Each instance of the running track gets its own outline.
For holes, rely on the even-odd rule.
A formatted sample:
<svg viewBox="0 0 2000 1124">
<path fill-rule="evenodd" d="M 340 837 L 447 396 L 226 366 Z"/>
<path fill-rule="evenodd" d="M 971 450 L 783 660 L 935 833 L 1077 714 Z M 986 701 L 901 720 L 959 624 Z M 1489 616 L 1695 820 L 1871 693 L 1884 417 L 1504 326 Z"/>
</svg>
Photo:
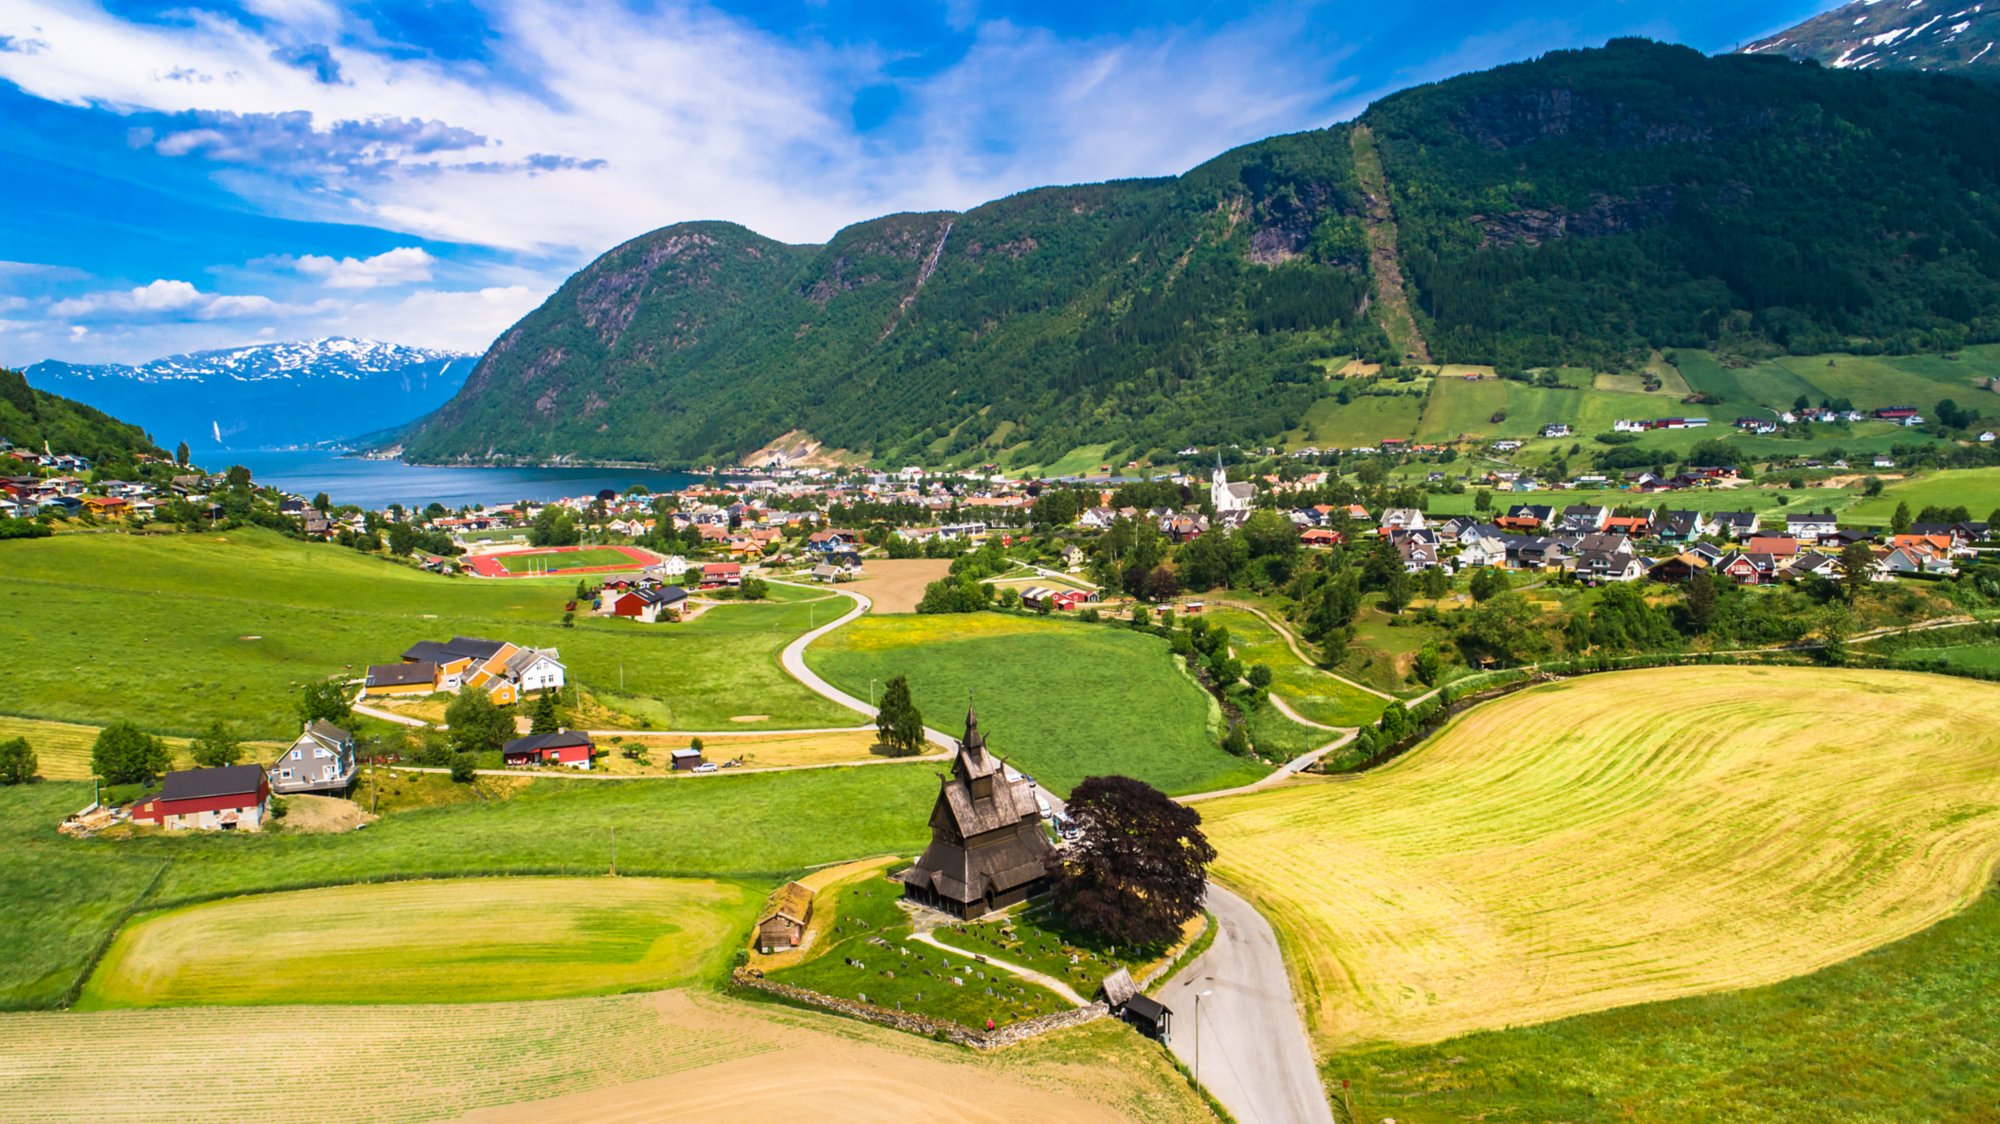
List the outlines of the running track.
<svg viewBox="0 0 2000 1124">
<path fill-rule="evenodd" d="M 628 571 L 634 567 L 648 567 L 659 561 L 657 557 L 637 547 L 621 545 L 581 546 L 548 547 L 496 552 L 467 557 L 464 561 L 465 567 L 476 576 L 491 578 L 514 578 L 536 576 L 571 576 Z M 579 552 L 585 550 L 612 550 L 623 554 L 631 560 L 632 565 L 619 565 L 558 569 L 535 575 L 510 573 L 500 559 L 526 555 L 543 556 Z"/>
</svg>

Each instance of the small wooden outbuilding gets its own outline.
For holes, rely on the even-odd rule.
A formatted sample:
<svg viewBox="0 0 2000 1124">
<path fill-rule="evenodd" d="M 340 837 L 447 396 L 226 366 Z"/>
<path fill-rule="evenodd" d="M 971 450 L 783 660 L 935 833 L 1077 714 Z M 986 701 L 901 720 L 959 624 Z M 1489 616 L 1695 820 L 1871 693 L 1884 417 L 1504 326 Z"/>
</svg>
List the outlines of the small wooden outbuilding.
<svg viewBox="0 0 2000 1124">
<path fill-rule="evenodd" d="M 810 921 L 815 892 L 799 882 L 793 880 L 775 893 L 759 917 L 756 930 L 758 948 L 767 952 L 796 948 L 802 941 Z"/>
</svg>

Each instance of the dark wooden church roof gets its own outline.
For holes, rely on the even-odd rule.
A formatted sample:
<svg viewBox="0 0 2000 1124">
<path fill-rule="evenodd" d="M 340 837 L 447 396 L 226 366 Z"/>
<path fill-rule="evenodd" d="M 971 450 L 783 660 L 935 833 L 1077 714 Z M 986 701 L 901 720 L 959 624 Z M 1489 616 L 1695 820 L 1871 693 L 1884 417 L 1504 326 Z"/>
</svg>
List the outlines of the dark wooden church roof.
<svg viewBox="0 0 2000 1124">
<path fill-rule="evenodd" d="M 914 866 L 900 876 L 903 881 L 925 885 L 944 898 L 963 903 L 978 901 L 989 894 L 998 897 L 1043 877 L 1052 847 L 1041 827 L 1038 804 L 1025 779 L 1008 781 L 1004 762 L 989 752 L 973 711 L 969 707 L 966 728 L 949 775 L 944 776 L 930 822 L 934 840 Z"/>
</svg>

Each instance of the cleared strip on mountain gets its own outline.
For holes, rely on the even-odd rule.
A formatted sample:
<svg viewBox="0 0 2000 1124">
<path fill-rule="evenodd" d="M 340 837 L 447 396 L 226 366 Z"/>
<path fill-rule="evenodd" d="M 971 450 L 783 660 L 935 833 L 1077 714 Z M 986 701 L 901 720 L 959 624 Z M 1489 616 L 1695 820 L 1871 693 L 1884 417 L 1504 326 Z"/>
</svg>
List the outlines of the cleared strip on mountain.
<svg viewBox="0 0 2000 1124">
<path fill-rule="evenodd" d="M 232 1005 L 287 1003 L 407 1003 L 550 998 L 673 986 L 715 971 L 756 901 L 733 883 L 646 878 L 509 878 L 364 884 L 232 898 L 163 912 L 125 927 L 87 983 L 80 1007 Z"/>
<path fill-rule="evenodd" d="M 1278 927 L 1313 1031 L 1333 1049 L 1380 1041 L 1414 1043 L 1656 1000 L 1767 984 L 1812 971 L 1921 930 L 1973 902 L 1993 873 L 2000 839 L 2000 687 L 1909 673 L 1786 668 L 1686 668 L 1615 673 L 1538 687 L 1468 711 L 1422 748 L 1374 774 L 1219 801 L 1202 807 L 1223 879 L 1246 890 Z"/>
<path fill-rule="evenodd" d="M 184 1118 L 316 1122 L 435 1120 L 485 1110 L 524 1120 L 716 1120 L 799 1114 L 802 1104 L 814 1121 L 837 1122 L 927 1118 L 1190 1122 L 1211 1119 L 1160 1050 L 1109 1019 L 988 1056 L 835 1017 L 673 992 L 544 1002 L 421 1006 L 326 1006 L 0 1014 L 0 1102 L 9 1121 L 152 1121 L 169 1112 Z"/>
</svg>

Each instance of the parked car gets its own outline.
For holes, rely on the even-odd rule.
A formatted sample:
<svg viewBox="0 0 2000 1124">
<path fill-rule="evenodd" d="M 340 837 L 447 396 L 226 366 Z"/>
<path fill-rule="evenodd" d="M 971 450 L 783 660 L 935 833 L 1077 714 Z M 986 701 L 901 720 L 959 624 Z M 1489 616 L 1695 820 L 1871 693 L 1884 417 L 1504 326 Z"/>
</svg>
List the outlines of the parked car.
<svg viewBox="0 0 2000 1124">
<path fill-rule="evenodd" d="M 716 773 L 719 767 L 715 762 L 705 762 L 697 766 L 691 771 L 695 774 L 709 774 Z"/>
</svg>

